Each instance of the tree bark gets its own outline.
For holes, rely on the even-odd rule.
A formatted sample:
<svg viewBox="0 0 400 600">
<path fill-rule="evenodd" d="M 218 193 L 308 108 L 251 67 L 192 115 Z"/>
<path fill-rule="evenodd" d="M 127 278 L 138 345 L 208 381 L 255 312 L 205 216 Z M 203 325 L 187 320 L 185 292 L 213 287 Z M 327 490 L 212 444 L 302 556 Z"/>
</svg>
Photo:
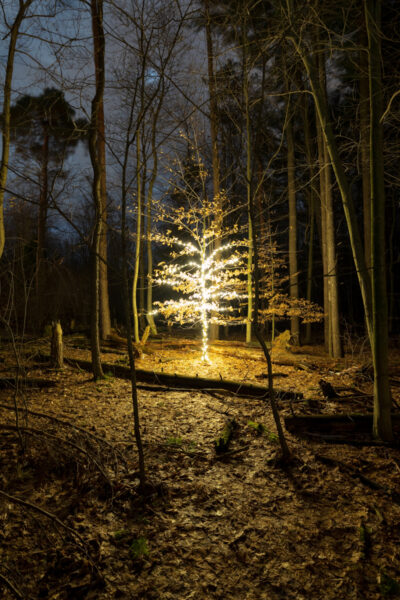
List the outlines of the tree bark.
<svg viewBox="0 0 400 600">
<path fill-rule="evenodd" d="M 43 262 L 45 253 L 48 205 L 48 174 L 49 152 L 49 133 L 47 124 L 45 122 L 43 129 L 43 138 L 41 164 L 40 179 L 40 189 L 37 237 L 36 260 L 36 294 L 37 300 L 40 300 L 43 285 Z"/>
<path fill-rule="evenodd" d="M 122 169 L 121 194 L 121 244 L 122 266 L 122 280 L 125 324 L 127 336 L 127 345 L 129 361 L 129 378 L 131 382 L 131 393 L 134 422 L 134 434 L 138 453 L 140 489 L 144 491 L 146 484 L 146 474 L 143 448 L 141 436 L 139 408 L 136 382 L 135 349 L 132 342 L 132 328 L 131 319 L 133 312 L 133 308 L 130 301 L 129 290 L 128 267 L 127 236 L 126 211 L 127 209 L 127 196 L 128 190 L 126 181 L 130 147 L 131 144 L 130 139 L 134 116 L 135 100 L 133 97 L 130 107 L 129 117 L 127 126 Z"/>
<path fill-rule="evenodd" d="M 98 118 L 99 133 L 98 138 L 98 153 L 101 165 L 101 213 L 102 225 L 99 249 L 100 255 L 100 266 L 99 271 L 100 285 L 100 330 L 102 339 L 106 339 L 111 332 L 111 322 L 109 300 L 108 280 L 107 231 L 107 199 L 106 176 L 105 141 L 104 110 L 103 100 L 100 106 Z"/>
<path fill-rule="evenodd" d="M 299 298 L 298 267 L 297 252 L 297 214 L 296 199 L 295 176 L 295 156 L 293 134 L 292 123 L 289 116 L 286 127 L 287 157 L 288 200 L 289 204 L 289 243 L 288 247 L 289 261 L 289 275 L 290 297 L 297 299 Z M 300 343 L 300 322 L 298 317 L 292 316 L 290 320 L 291 324 L 291 335 L 296 346 Z"/>
<path fill-rule="evenodd" d="M 325 141 L 324 144 L 325 180 L 325 198 L 326 236 L 327 264 L 329 319 L 329 352 L 331 357 L 338 358 L 343 356 L 341 341 L 340 336 L 338 283 L 337 282 L 337 265 L 335 239 L 335 231 L 334 216 L 332 196 L 332 187 L 330 166 L 328 153 Z"/>
<path fill-rule="evenodd" d="M 370 128 L 369 99 L 368 57 L 367 49 L 368 41 L 364 27 L 361 34 L 360 66 L 359 95 L 360 93 L 359 108 L 360 144 L 361 169 L 363 198 L 364 247 L 366 264 L 369 271 L 371 268 L 371 204 L 370 197 L 371 193 L 370 178 Z"/>
<path fill-rule="evenodd" d="M 325 165 L 324 140 L 321 126 L 317 114 L 316 116 L 318 154 L 319 176 L 319 189 L 320 231 L 320 240 L 323 274 L 323 292 L 324 314 L 324 341 L 325 351 L 329 354 L 330 346 L 329 323 L 329 304 L 328 281 L 327 253 L 326 216 L 326 204 L 325 199 L 326 195 L 325 188 L 326 184 L 325 171 Z"/>
<path fill-rule="evenodd" d="M 245 182 L 246 186 L 246 195 L 248 222 L 248 249 L 247 272 L 247 310 L 246 333 L 246 343 L 250 343 L 252 338 L 253 306 L 253 223 L 251 206 L 252 204 L 252 157 L 251 136 L 250 117 L 249 90 L 248 47 L 248 42 L 246 34 L 246 19 L 242 25 L 243 35 L 242 43 L 243 59 L 242 70 L 243 84 L 243 97 L 245 117 L 245 138 L 246 160 Z"/>
<path fill-rule="evenodd" d="M 90 5 L 91 11 L 93 39 L 95 60 L 96 82 L 95 94 L 92 101 L 89 137 L 89 152 L 93 170 L 93 197 L 95 212 L 95 221 L 91 249 L 92 268 L 91 279 L 91 346 L 93 375 L 96 380 L 104 377 L 100 355 L 100 331 L 99 327 L 100 305 L 100 244 L 102 228 L 102 211 L 101 188 L 102 166 L 99 159 L 97 142 L 98 134 L 98 111 L 103 99 L 105 78 L 104 65 L 105 44 L 103 28 L 103 0 L 92 0 Z"/>
<path fill-rule="evenodd" d="M 111 323 L 109 302 L 108 279 L 107 244 L 107 201 L 106 168 L 105 133 L 104 102 L 102 97 L 99 103 L 97 113 L 97 135 L 96 146 L 100 172 L 100 190 L 101 212 L 101 228 L 99 248 L 99 270 L 100 318 L 100 331 L 101 339 L 105 340 L 111 332 Z M 98 45 L 99 35 L 96 29 L 97 27 L 96 20 L 93 20 L 93 27 L 95 74 L 97 80 L 101 66 L 101 62 Z"/>
<path fill-rule="evenodd" d="M 151 233 L 152 225 L 152 211 L 153 191 L 158 171 L 158 159 L 156 139 L 156 125 L 164 94 L 164 89 L 162 89 L 161 98 L 153 117 L 151 141 L 153 165 L 147 192 L 146 211 L 146 232 L 147 254 L 147 312 L 146 310 L 147 321 L 150 326 L 151 335 L 157 335 L 157 330 L 153 314 L 153 288 L 152 284 L 153 268 L 153 259 Z"/>
<path fill-rule="evenodd" d="M 10 30 L 10 35 L 3 92 L 2 139 L 2 151 L 0 167 L 0 259 L 3 253 L 5 242 L 4 215 L 4 199 L 8 173 L 8 166 L 10 146 L 10 122 L 11 100 L 12 81 L 14 68 L 14 62 L 17 42 L 21 24 L 33 0 L 28 0 L 19 2 L 19 9 Z"/>
<path fill-rule="evenodd" d="M 208 86 L 209 98 L 209 115 L 211 142 L 212 166 L 213 195 L 217 210 L 215 217 L 217 232 L 215 242 L 215 250 L 221 246 L 221 237 L 217 235 L 222 229 L 222 204 L 220 192 L 220 164 L 218 144 L 218 115 L 216 93 L 214 55 L 209 7 L 209 0 L 204 0 L 205 20 L 206 45 L 207 49 Z M 219 324 L 211 323 L 209 327 L 209 337 L 210 341 L 218 339 L 219 335 Z"/>
<path fill-rule="evenodd" d="M 315 222 L 316 197 L 314 179 L 315 175 L 314 164 L 314 158 L 312 148 L 311 136 L 308 109 L 308 100 L 306 96 L 303 100 L 303 114 L 304 136 L 305 153 L 308 169 L 310 182 L 307 191 L 307 198 L 309 223 L 307 267 L 307 277 L 306 298 L 310 303 L 312 300 L 312 285 L 314 261 L 314 244 Z M 306 345 L 311 343 L 311 323 L 306 324 L 305 340 Z"/>
<path fill-rule="evenodd" d="M 372 274 L 372 293 L 373 333 L 371 341 L 374 367 L 374 420 L 373 427 L 374 435 L 386 441 L 391 441 L 392 435 L 391 408 L 392 404 L 389 384 L 388 363 L 388 320 L 385 249 L 385 198 L 384 175 L 383 146 L 383 132 L 380 120 L 383 113 L 383 93 L 382 89 L 380 28 L 381 24 L 381 0 L 364 0 L 365 16 L 368 39 L 369 94 L 370 100 L 370 157 L 371 217 L 372 227 L 371 238 L 372 258 L 371 262 Z"/>
<path fill-rule="evenodd" d="M 136 239 L 135 256 L 132 289 L 132 305 L 134 325 L 134 338 L 136 343 L 140 343 L 139 321 L 137 295 L 137 292 L 139 276 L 139 264 L 140 260 L 141 238 L 142 211 L 141 168 L 141 142 L 140 127 L 136 134 L 137 138 L 136 143 L 137 150 L 136 167 L 137 197 L 137 207 Z"/>
</svg>

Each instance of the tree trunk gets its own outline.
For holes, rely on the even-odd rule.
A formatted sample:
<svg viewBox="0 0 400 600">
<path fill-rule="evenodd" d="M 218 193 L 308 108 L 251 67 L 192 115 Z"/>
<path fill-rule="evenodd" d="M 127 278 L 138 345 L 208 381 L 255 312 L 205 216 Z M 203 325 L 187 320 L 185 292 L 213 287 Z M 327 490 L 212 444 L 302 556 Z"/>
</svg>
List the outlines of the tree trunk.
<svg viewBox="0 0 400 600">
<path fill-rule="evenodd" d="M 93 197 L 95 212 L 95 221 L 91 249 L 92 266 L 91 283 L 91 346 L 93 375 L 96 380 L 104 377 L 100 355 L 100 333 L 99 324 L 100 302 L 100 244 L 102 228 L 102 214 L 101 183 L 102 165 L 99 159 L 97 142 L 98 134 L 98 111 L 101 104 L 104 92 L 104 64 L 105 44 L 103 28 L 103 0 L 90 0 L 94 46 L 96 81 L 95 95 L 92 101 L 89 140 L 89 152 L 93 170 Z"/>
<path fill-rule="evenodd" d="M 133 308 L 130 301 L 129 292 L 127 237 L 126 212 L 128 188 L 126 179 L 131 145 L 131 134 L 134 120 L 135 102 L 135 98 L 133 98 L 130 107 L 129 116 L 127 125 L 121 176 L 121 244 L 122 266 L 122 277 L 123 297 L 125 324 L 127 336 L 127 345 L 129 361 L 129 378 L 131 382 L 131 393 L 134 423 L 134 432 L 138 455 L 139 469 L 140 489 L 144 491 L 146 483 L 146 477 L 143 447 L 141 437 L 139 411 L 138 399 L 136 382 L 135 349 L 132 342 L 132 327 L 131 320 L 133 312 Z"/>
<path fill-rule="evenodd" d="M 220 191 L 220 165 L 218 145 L 218 116 L 216 94 L 214 62 L 214 54 L 212 38 L 210 14 L 209 13 L 209 0 L 204 0 L 206 41 L 207 53 L 208 83 L 209 101 L 209 114 L 211 143 L 212 165 L 213 196 L 217 206 L 217 211 L 215 216 L 216 226 L 215 250 L 221 246 L 221 238 L 218 234 L 222 228 L 222 205 Z M 209 327 L 209 340 L 219 339 L 219 324 L 211 323 Z"/>
<path fill-rule="evenodd" d="M 49 152 L 49 135 L 47 123 L 45 124 L 43 131 L 43 139 L 41 163 L 40 182 L 39 215 L 38 213 L 38 229 L 36 255 L 36 294 L 37 300 L 43 300 L 40 298 L 43 287 L 43 264 L 45 253 L 47 221 L 48 207 L 48 174 Z"/>
<path fill-rule="evenodd" d="M 327 260 L 328 290 L 329 314 L 329 339 L 330 357 L 339 358 L 343 356 L 340 334 L 340 326 L 339 301 L 337 277 L 337 264 L 335 238 L 335 228 L 333 207 L 331 173 L 328 153 L 325 141 L 324 142 L 325 172 L 325 177 L 326 183 L 325 187 L 326 217 L 326 238 Z"/>
<path fill-rule="evenodd" d="M 374 291 L 372 293 L 372 284 L 366 261 L 357 221 L 357 217 L 349 183 L 338 151 L 323 92 L 319 84 L 317 73 L 307 51 L 302 47 L 294 29 L 291 39 L 307 71 L 319 119 L 324 135 L 341 195 L 357 274 L 364 306 L 365 315 L 374 362 L 374 434 L 379 436 L 384 440 L 392 439 L 390 390 L 388 380 L 388 346 L 386 281 L 384 247 L 385 232 L 384 227 L 384 180 L 382 143 L 382 128 L 380 122 L 382 114 L 382 91 L 380 65 L 381 56 L 379 39 L 380 17 L 380 4 L 373 0 L 364 0 L 364 4 L 369 46 L 370 128 L 371 213 L 372 227 L 372 275 Z"/>
<path fill-rule="evenodd" d="M 16 46 L 20 27 L 25 15 L 33 0 L 28 0 L 19 2 L 19 9 L 14 21 L 10 29 L 10 35 L 3 92 L 2 139 L 2 151 L 0 167 L 0 259 L 4 250 L 5 240 L 4 217 L 4 198 L 7 181 L 10 144 L 10 122 L 11 94 Z"/>
<path fill-rule="evenodd" d="M 158 171 L 158 158 L 156 140 L 156 125 L 159 112 L 161 106 L 162 98 L 155 113 L 152 128 L 152 150 L 153 166 L 148 188 L 146 206 L 146 232 L 147 254 L 147 309 L 146 311 L 147 321 L 150 327 L 150 331 L 152 335 L 157 335 L 157 330 L 153 314 L 153 300 L 152 295 L 153 289 L 152 285 L 153 267 L 152 240 L 151 242 L 152 209 L 153 191 Z"/>
<path fill-rule="evenodd" d="M 293 134 L 292 123 L 289 116 L 286 128 L 287 154 L 287 168 L 288 190 L 289 212 L 289 243 L 288 247 L 289 261 L 289 275 L 290 297 L 297 299 L 299 298 L 298 270 L 297 251 L 297 213 L 296 200 L 295 177 L 295 158 Z M 291 335 L 296 345 L 300 344 L 300 322 L 298 317 L 292 315 L 291 320 Z"/>
<path fill-rule="evenodd" d="M 324 183 L 323 187 L 324 193 L 321 197 L 321 206 L 322 212 L 321 217 L 325 217 L 325 263 L 326 271 L 324 275 L 324 280 L 326 283 L 328 318 L 328 344 L 327 345 L 330 356 L 337 358 L 342 357 L 342 346 L 340 336 L 339 309 L 339 303 L 337 277 L 337 267 L 335 237 L 335 229 L 332 190 L 331 171 L 329 155 L 326 141 L 321 133 L 320 135 L 321 149 L 322 154 L 321 158 L 322 174 L 324 178 Z M 326 105 L 328 106 L 326 87 L 326 80 L 325 57 L 324 53 L 320 51 L 318 63 L 320 86 L 325 96 Z"/>
<path fill-rule="evenodd" d="M 392 437 L 391 408 L 392 404 L 389 384 L 388 365 L 388 319 L 387 300 L 385 248 L 385 199 L 382 125 L 380 121 L 382 115 L 383 97 L 382 89 L 380 32 L 381 20 L 381 0 L 364 0 L 365 15 L 368 40 L 369 93 L 370 101 L 370 161 L 371 211 L 372 233 L 371 237 L 372 257 L 371 265 L 372 269 L 372 293 L 373 333 L 371 342 L 374 366 L 374 422 L 373 427 L 374 435 L 386 441 L 390 441 Z"/>
<path fill-rule="evenodd" d="M 96 126 L 97 130 L 96 145 L 97 158 L 100 172 L 100 209 L 101 227 L 99 247 L 99 283 L 100 305 L 99 310 L 101 339 L 105 340 L 111 332 L 111 323 L 109 302 L 108 279 L 107 244 L 107 201 L 106 168 L 105 131 L 104 106 L 103 93 L 98 105 L 96 116 Z M 95 73 L 96 85 L 102 66 L 101 50 L 99 46 L 100 42 L 100 37 L 105 34 L 99 32 L 96 20 L 92 20 L 93 28 L 94 53 Z"/>
<path fill-rule="evenodd" d="M 306 96 L 303 100 L 303 114 L 304 136 L 305 151 L 306 161 L 308 168 L 310 182 L 307 191 L 307 197 L 309 224 L 307 268 L 307 277 L 306 298 L 308 302 L 312 302 L 312 286 L 314 259 L 314 244 L 315 222 L 316 196 L 314 179 L 315 175 L 314 164 L 315 159 L 313 155 L 311 138 L 310 125 L 308 111 L 308 100 Z M 312 336 L 311 323 L 306 323 L 305 342 L 310 345 Z"/>
<path fill-rule="evenodd" d="M 370 125 L 369 102 L 368 58 L 366 47 L 368 43 L 366 32 L 363 27 L 361 35 L 360 66 L 359 95 L 360 93 L 359 112 L 360 136 L 360 147 L 361 169 L 363 197 L 364 246 L 366 264 L 369 272 L 371 268 L 371 204 L 370 197 L 371 193 L 370 184 Z"/>
<path fill-rule="evenodd" d="M 146 189 L 147 167 L 147 158 L 145 155 L 145 148 L 143 143 L 142 150 L 142 176 L 141 189 L 142 197 L 141 204 L 142 208 L 141 215 L 141 225 L 140 229 L 142 233 L 140 246 L 139 267 L 139 331 L 140 335 L 143 333 L 146 327 L 145 306 L 146 285 L 145 284 L 146 277 L 145 268 L 146 270 L 145 253 L 146 247 L 144 242 L 145 226 L 146 202 Z"/>
<path fill-rule="evenodd" d="M 330 350 L 329 312 L 328 274 L 327 257 L 326 213 L 326 203 L 325 199 L 326 195 L 325 186 L 326 186 L 325 169 L 325 165 L 324 140 L 321 126 L 317 115 L 316 119 L 317 131 L 318 157 L 320 192 L 319 196 L 320 214 L 320 241 L 322 261 L 323 271 L 323 290 L 324 312 L 324 340 L 325 350 L 328 354 Z"/>
<path fill-rule="evenodd" d="M 246 170 L 245 175 L 247 208 L 248 220 L 248 250 L 247 273 L 247 310 L 246 333 L 246 343 L 250 343 L 252 338 L 253 304 L 253 222 L 251 213 L 252 197 L 252 163 L 251 159 L 252 155 L 251 140 L 250 114 L 248 80 L 249 76 L 248 61 L 248 41 L 246 35 L 246 22 L 242 23 L 243 35 L 242 45 L 243 57 L 242 71 L 243 83 L 243 96 L 245 116 L 245 137 L 246 159 Z"/>
<path fill-rule="evenodd" d="M 139 409 L 136 380 L 135 352 L 132 340 L 132 334 L 131 315 L 135 313 L 129 299 L 128 260 L 127 252 L 126 229 L 126 198 L 127 200 L 125 176 L 129 153 L 129 131 L 128 131 L 122 175 L 123 175 L 122 190 L 121 217 L 121 233 L 122 276 L 124 308 L 125 324 L 127 336 L 127 345 L 129 360 L 129 376 L 131 383 L 131 392 L 134 421 L 134 434 L 138 453 L 139 471 L 140 489 L 144 492 L 146 484 L 146 474 L 143 448 L 141 436 Z M 134 106 L 132 102 L 129 125 L 132 125 L 133 111 Z"/>
<path fill-rule="evenodd" d="M 340 192 L 351 244 L 352 252 L 361 291 L 369 337 L 372 339 L 372 305 L 371 282 L 365 259 L 364 251 L 358 226 L 357 217 L 349 183 L 338 150 L 330 118 L 325 96 L 325 92 L 320 85 L 318 73 L 311 58 L 300 45 L 297 39 L 293 36 L 292 40 L 298 53 L 304 64 L 309 80 L 319 121 L 327 146 L 330 158 Z"/>
<path fill-rule="evenodd" d="M 140 250 L 141 246 L 141 232 L 142 210 L 141 169 L 141 142 L 140 129 L 138 129 L 136 134 L 137 138 L 136 142 L 137 150 L 136 170 L 137 192 L 137 213 L 136 236 L 136 246 L 135 253 L 134 270 L 132 288 L 132 304 L 134 324 L 134 338 L 136 343 L 140 342 L 139 322 L 137 296 L 137 293 L 139 274 Z"/>
<path fill-rule="evenodd" d="M 334 214 L 333 208 L 331 175 L 328 152 L 325 141 L 324 143 L 325 179 L 325 196 L 326 238 L 327 264 L 329 319 L 329 355 L 335 358 L 339 358 L 343 356 L 340 335 L 339 310 L 339 301 L 338 294 L 337 273 Z"/>
<path fill-rule="evenodd" d="M 271 356 L 260 330 L 258 323 L 258 319 L 260 295 L 259 276 L 258 259 L 259 255 L 258 250 L 258 233 L 256 228 L 252 237 L 252 243 L 254 250 L 254 271 L 251 273 L 254 280 L 254 314 L 253 319 L 254 331 L 263 351 L 267 363 L 268 383 L 268 394 L 280 444 L 283 462 L 287 462 L 290 457 L 290 451 L 285 436 L 281 422 L 279 410 L 276 400 L 276 396 L 273 381 L 273 373 Z M 253 199 L 250 195 L 249 214 L 250 222 L 254 222 L 254 204 Z"/>
<path fill-rule="evenodd" d="M 107 199 L 106 176 L 105 139 L 104 108 L 104 104 L 102 99 L 99 107 L 98 118 L 98 127 L 97 148 L 100 165 L 101 175 L 101 214 L 102 224 L 99 251 L 100 253 L 100 265 L 99 269 L 100 285 L 100 329 L 101 337 L 104 341 L 111 332 L 111 322 L 109 301 L 108 278 L 107 245 Z"/>
</svg>

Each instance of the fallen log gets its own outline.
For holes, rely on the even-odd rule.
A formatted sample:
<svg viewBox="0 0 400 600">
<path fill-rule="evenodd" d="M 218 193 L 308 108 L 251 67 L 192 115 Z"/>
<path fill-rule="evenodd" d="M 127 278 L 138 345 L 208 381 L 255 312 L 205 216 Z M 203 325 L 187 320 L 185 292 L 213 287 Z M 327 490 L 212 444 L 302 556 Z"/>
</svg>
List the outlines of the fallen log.
<svg viewBox="0 0 400 600">
<path fill-rule="evenodd" d="M 287 431 L 301 435 L 305 435 L 317 433 L 321 436 L 325 436 L 334 434 L 338 432 L 347 434 L 356 431 L 360 433 L 370 433 L 372 429 L 373 419 L 373 414 L 356 414 L 316 415 L 301 415 L 285 417 L 284 421 Z M 396 413 L 392 415 L 392 421 L 394 425 L 400 425 L 400 414 Z"/>
<path fill-rule="evenodd" d="M 242 383 L 234 381 L 219 379 L 211 379 L 199 377 L 190 377 L 188 376 L 136 369 L 136 378 L 138 382 L 141 382 L 173 388 L 204 389 L 217 389 L 229 391 L 238 396 L 243 397 L 249 397 L 266 398 L 268 395 L 268 388 L 256 384 Z M 130 379 L 130 369 L 127 367 L 110 363 L 103 363 L 103 368 L 104 372 L 108 372 L 114 376 L 125 379 Z M 92 368 L 91 361 L 80 359 L 65 358 L 65 362 L 72 366 L 77 366 L 89 372 Z M 276 395 L 278 399 L 291 400 L 301 398 L 303 393 L 297 393 L 289 391 L 277 390 Z"/>
<path fill-rule="evenodd" d="M 265 358 L 259 353 L 255 354 L 255 350 L 258 351 L 258 349 L 250 348 L 252 349 L 234 349 L 236 350 L 210 345 L 209 352 L 220 355 L 228 357 L 237 358 L 246 360 L 259 361 L 265 362 Z M 200 346 L 199 349 L 200 352 Z"/>
<path fill-rule="evenodd" d="M 271 355 L 273 365 L 282 366 L 286 366 L 291 367 L 298 370 L 306 371 L 306 372 L 318 370 L 317 365 L 311 364 L 301 363 L 295 360 L 287 359 L 281 357 L 275 356 L 272 353 L 272 357 Z"/>
<path fill-rule="evenodd" d="M 15 388 L 17 385 L 21 387 L 26 387 L 43 389 L 53 387 L 56 385 L 56 381 L 44 379 L 23 377 L 17 378 L 13 376 L 8 377 L 0 377 L 0 389 Z"/>
</svg>

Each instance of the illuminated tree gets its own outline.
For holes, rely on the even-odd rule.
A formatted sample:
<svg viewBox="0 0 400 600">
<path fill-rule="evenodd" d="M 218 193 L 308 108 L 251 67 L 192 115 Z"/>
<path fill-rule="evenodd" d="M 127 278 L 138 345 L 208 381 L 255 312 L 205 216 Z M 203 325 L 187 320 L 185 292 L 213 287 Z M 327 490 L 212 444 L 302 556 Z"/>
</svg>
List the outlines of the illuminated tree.
<svg viewBox="0 0 400 600">
<path fill-rule="evenodd" d="M 152 282 L 162 286 L 170 286 L 176 293 L 175 297 L 154 303 L 158 313 L 164 316 L 168 321 L 180 324 L 201 325 L 202 335 L 202 360 L 208 361 L 208 342 L 210 325 L 228 325 L 247 324 L 249 257 L 249 242 L 246 225 L 240 225 L 240 208 L 237 212 L 238 221 L 221 229 L 220 222 L 227 222 L 227 215 L 222 213 L 222 205 L 226 210 L 230 203 L 225 196 L 222 202 L 213 195 L 211 200 L 207 192 L 208 175 L 196 144 L 191 144 L 186 162 L 177 162 L 179 175 L 175 182 L 169 205 L 164 201 L 159 203 L 159 219 L 165 223 L 169 223 L 171 228 L 163 233 L 154 233 L 152 239 L 170 247 L 169 260 L 159 263 Z M 269 240 L 264 240 L 259 262 L 260 272 L 259 282 L 260 296 L 264 301 L 258 312 L 258 321 L 295 318 L 314 321 L 321 320 L 323 316 L 319 307 L 303 299 L 295 299 L 281 292 L 288 277 L 285 271 L 285 257 L 281 255 L 274 240 L 269 235 Z"/>
<path fill-rule="evenodd" d="M 217 238 L 215 221 L 207 225 L 213 218 L 220 205 L 218 201 L 206 201 L 199 210 L 193 209 L 188 213 L 185 209 L 178 209 L 175 223 L 190 233 L 191 241 L 182 241 L 175 237 L 160 236 L 159 240 L 176 247 L 171 253 L 172 262 L 159 264 L 154 280 L 157 284 L 170 286 L 184 297 L 155 302 L 160 313 L 169 320 L 173 319 L 180 324 L 201 324 L 202 332 L 202 360 L 208 361 L 208 340 L 210 324 L 224 324 L 245 322 L 240 316 L 238 300 L 243 296 L 237 291 L 243 284 L 243 278 L 247 271 L 245 256 L 238 247 L 241 242 L 227 242 L 216 248 L 215 243 Z M 217 225 L 219 234 L 221 228 Z"/>
</svg>

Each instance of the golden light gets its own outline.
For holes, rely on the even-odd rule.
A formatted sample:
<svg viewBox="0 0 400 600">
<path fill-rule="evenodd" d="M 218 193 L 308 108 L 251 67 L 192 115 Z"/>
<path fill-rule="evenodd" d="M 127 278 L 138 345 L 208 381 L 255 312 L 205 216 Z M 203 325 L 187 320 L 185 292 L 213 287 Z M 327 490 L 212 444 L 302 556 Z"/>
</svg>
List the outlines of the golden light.
<svg viewBox="0 0 400 600">
<path fill-rule="evenodd" d="M 181 251 L 173 257 L 178 258 L 188 255 L 197 255 L 197 259 L 179 264 L 175 263 L 162 265 L 153 281 L 160 285 L 168 285 L 187 297 L 183 299 L 156 302 L 158 309 L 151 314 L 161 313 L 169 319 L 173 314 L 177 323 L 200 323 L 202 332 L 201 336 L 202 348 L 201 361 L 210 362 L 208 353 L 209 345 L 209 323 L 216 323 L 227 322 L 222 318 L 222 314 L 233 310 L 229 302 L 242 297 L 236 290 L 240 269 L 235 271 L 231 270 L 233 266 L 241 262 L 242 256 L 237 253 L 232 254 L 233 244 L 225 244 L 210 251 L 211 243 L 204 240 L 197 247 L 192 243 L 177 242 L 181 247 Z M 231 254 L 225 258 L 224 256 L 230 250 Z"/>
</svg>

